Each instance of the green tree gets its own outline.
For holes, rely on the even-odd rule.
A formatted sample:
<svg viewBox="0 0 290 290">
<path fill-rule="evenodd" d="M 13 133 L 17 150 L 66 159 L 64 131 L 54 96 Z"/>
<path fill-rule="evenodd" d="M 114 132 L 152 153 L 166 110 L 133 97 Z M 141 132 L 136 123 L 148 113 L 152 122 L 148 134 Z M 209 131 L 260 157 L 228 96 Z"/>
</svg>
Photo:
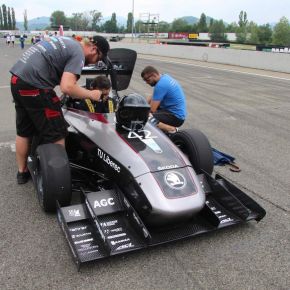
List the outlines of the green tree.
<svg viewBox="0 0 290 290">
<path fill-rule="evenodd" d="M 133 14 L 130 12 L 129 11 L 127 18 L 127 23 L 126 32 L 128 33 L 132 32 L 132 24 L 134 19 L 133 18 Z"/>
<path fill-rule="evenodd" d="M 67 18 L 67 23 L 70 27 L 73 30 L 80 31 L 85 31 L 89 30 L 89 24 L 91 20 L 91 14 L 89 13 L 73 13 L 71 18 Z M 95 29 L 96 31 L 98 27 L 98 26 L 96 24 Z"/>
<path fill-rule="evenodd" d="M 24 30 L 27 31 L 28 29 L 28 22 L 27 15 L 27 11 L 25 8 L 24 13 Z"/>
<path fill-rule="evenodd" d="M 278 23 L 275 26 L 273 30 L 273 44 L 276 45 L 286 46 L 290 46 L 290 25 L 288 20 L 286 17 L 282 17 Z"/>
<path fill-rule="evenodd" d="M 118 32 L 121 33 L 125 33 L 126 31 L 126 29 L 124 25 L 120 26 L 118 26 Z"/>
<path fill-rule="evenodd" d="M 67 19 L 63 11 L 56 10 L 58 11 L 54 11 L 51 15 L 50 18 L 51 26 L 55 26 L 66 25 L 66 21 Z"/>
<path fill-rule="evenodd" d="M 16 21 L 14 8 L 11 9 L 12 13 L 11 11 L 12 15 L 11 16 L 12 18 L 12 29 L 15 30 L 16 28 Z"/>
<path fill-rule="evenodd" d="M 2 31 L 3 27 L 3 19 L 2 8 L 0 5 L 0 28 Z"/>
<path fill-rule="evenodd" d="M 72 13 L 72 17 L 71 17 L 67 19 L 68 23 L 68 24 L 72 30 L 77 31 L 81 30 L 82 26 L 82 13 Z"/>
<path fill-rule="evenodd" d="M 226 26 L 226 32 L 231 33 L 236 33 L 238 31 L 238 27 L 239 27 L 237 23 L 235 22 L 233 22 L 229 24 Z"/>
<path fill-rule="evenodd" d="M 204 32 L 208 32 L 208 29 L 206 19 L 206 15 L 203 13 L 202 13 L 199 20 L 197 27 L 198 31 L 198 33 L 202 32 L 206 33 Z"/>
<path fill-rule="evenodd" d="M 12 26 L 11 11 L 9 6 L 8 8 L 7 18 L 8 28 L 10 30 L 12 30 Z"/>
<path fill-rule="evenodd" d="M 7 30 L 8 29 L 7 14 L 7 9 L 5 4 L 2 5 L 3 22 L 3 29 Z"/>
<path fill-rule="evenodd" d="M 111 20 L 106 21 L 104 25 L 104 28 L 107 33 L 114 33 L 118 32 L 117 22 L 116 17 L 116 13 L 113 13 L 111 19 Z"/>
<path fill-rule="evenodd" d="M 191 28 L 191 32 L 194 33 L 198 33 L 198 23 L 194 23 Z"/>
<path fill-rule="evenodd" d="M 96 31 L 98 27 L 98 23 L 99 23 L 102 17 L 102 13 L 97 11 L 98 10 L 92 10 L 91 12 L 90 10 L 90 15 L 92 19 L 91 20 L 92 25 L 91 26 L 93 31 Z"/>
<path fill-rule="evenodd" d="M 85 31 L 90 30 L 89 23 L 91 22 L 91 18 L 90 13 L 86 12 L 83 12 L 82 15 L 82 26 L 84 27 L 81 29 Z"/>
<path fill-rule="evenodd" d="M 238 21 L 239 27 L 246 27 L 248 22 L 247 15 L 248 14 L 244 11 L 241 11 L 239 15 L 239 23 Z"/>
<path fill-rule="evenodd" d="M 270 44 L 272 41 L 272 32 L 273 34 L 270 24 L 267 24 L 259 26 L 258 32 L 259 42 L 262 44 Z"/>
<path fill-rule="evenodd" d="M 139 20 L 135 22 L 135 31 L 137 31 L 139 33 L 145 33 L 146 31 L 145 32 L 145 27 L 144 23 L 140 20 Z"/>
<path fill-rule="evenodd" d="M 111 19 L 112 29 L 112 33 L 114 33 L 118 32 L 118 28 L 117 24 L 116 13 L 113 13 Z"/>
<path fill-rule="evenodd" d="M 223 20 L 214 20 L 212 25 L 211 26 L 209 31 L 210 35 L 210 39 L 213 41 L 219 42 L 223 42 L 227 40 L 226 29 L 225 25 L 224 24 Z"/>
<path fill-rule="evenodd" d="M 209 28 L 209 31 L 212 26 L 214 22 L 214 19 L 212 18 L 210 18 L 208 30 Z"/>
<path fill-rule="evenodd" d="M 253 22 L 250 22 L 248 27 L 249 37 L 247 40 L 248 43 L 255 44 L 259 44 L 260 42 L 259 36 L 258 34 L 259 28 L 257 24 Z"/>
<path fill-rule="evenodd" d="M 169 32 L 170 30 L 170 25 L 169 23 L 164 21 L 160 21 L 158 24 L 158 32 L 165 33 Z"/>
<path fill-rule="evenodd" d="M 190 32 L 191 30 L 191 26 L 189 25 L 188 24 L 184 19 L 180 18 L 176 19 L 174 19 L 173 23 L 172 21 L 171 30 L 174 32 Z"/>
<path fill-rule="evenodd" d="M 239 27 L 237 29 L 236 34 L 237 38 L 237 42 L 241 43 L 245 43 L 247 40 L 247 33 L 248 35 L 247 26 L 248 22 L 247 17 L 247 13 L 245 11 L 241 11 L 239 15 L 239 21 L 238 23 Z"/>
</svg>

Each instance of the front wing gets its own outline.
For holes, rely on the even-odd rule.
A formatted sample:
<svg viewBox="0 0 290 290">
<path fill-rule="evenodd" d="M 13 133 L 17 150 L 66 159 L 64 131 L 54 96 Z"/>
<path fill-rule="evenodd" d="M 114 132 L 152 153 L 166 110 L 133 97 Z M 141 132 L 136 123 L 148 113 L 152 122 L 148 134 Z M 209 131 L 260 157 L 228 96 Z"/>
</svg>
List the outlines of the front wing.
<svg viewBox="0 0 290 290">
<path fill-rule="evenodd" d="M 83 263 L 149 247 L 194 236 L 253 220 L 260 221 L 266 214 L 265 210 L 251 198 L 235 186 L 218 174 L 213 178 L 206 174 L 199 175 L 199 179 L 206 193 L 206 202 L 204 208 L 190 220 L 177 225 L 173 225 L 161 228 L 147 228 L 142 221 L 138 214 L 126 198 L 118 188 L 85 194 L 85 199 L 84 203 L 65 207 L 58 207 L 58 221 L 65 236 L 69 244 L 75 262 L 79 268 Z"/>
</svg>

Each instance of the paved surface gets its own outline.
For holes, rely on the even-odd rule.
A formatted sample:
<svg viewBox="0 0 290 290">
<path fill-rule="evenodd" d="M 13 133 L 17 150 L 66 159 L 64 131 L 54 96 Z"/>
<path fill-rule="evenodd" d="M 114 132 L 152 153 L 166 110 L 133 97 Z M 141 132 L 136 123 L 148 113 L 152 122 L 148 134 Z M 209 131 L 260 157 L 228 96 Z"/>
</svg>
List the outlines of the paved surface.
<svg viewBox="0 0 290 290">
<path fill-rule="evenodd" d="M 290 76 L 263 71 L 241 70 L 224 66 L 205 65 L 200 63 L 163 59 L 159 61 L 154 57 L 142 56 L 138 59 L 130 90 L 149 95 L 151 88 L 140 80 L 140 72 L 145 65 L 153 64 L 163 72 L 169 72 L 181 82 L 186 93 L 189 115 L 184 127 L 196 127 L 203 131 L 210 139 L 212 146 L 235 157 L 242 170 L 239 174 L 231 172 L 225 167 L 216 167 L 216 171 L 221 173 L 245 191 L 266 209 L 268 215 L 258 224 L 253 222 L 240 226 L 132 254 L 112 258 L 85 266 L 78 273 L 71 257 L 70 251 L 57 223 L 55 216 L 44 214 L 38 206 L 35 192 L 31 183 L 21 186 L 15 184 L 15 164 L 14 141 L 15 132 L 14 111 L 9 88 L 9 69 L 21 52 L 19 47 L 8 49 L 0 41 L 0 96 L 1 100 L 0 111 L 0 234 L 0 289 L 242 289 L 290 289 L 290 225 L 289 221 L 290 201 L 289 197 L 290 185 L 290 145 L 289 123 L 290 115 Z"/>
</svg>

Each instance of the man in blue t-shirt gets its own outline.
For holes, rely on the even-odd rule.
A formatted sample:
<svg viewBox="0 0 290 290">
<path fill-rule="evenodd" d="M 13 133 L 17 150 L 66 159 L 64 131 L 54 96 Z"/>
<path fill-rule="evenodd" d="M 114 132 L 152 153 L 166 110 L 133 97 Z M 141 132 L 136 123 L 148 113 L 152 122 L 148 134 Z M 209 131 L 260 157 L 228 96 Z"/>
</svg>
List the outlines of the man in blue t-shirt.
<svg viewBox="0 0 290 290">
<path fill-rule="evenodd" d="M 186 115 L 186 105 L 185 96 L 183 91 L 180 85 L 177 81 L 167 74 L 160 74 L 157 69 L 151 66 L 147 66 L 142 70 L 141 76 L 145 82 L 154 88 L 153 95 L 148 98 L 148 101 L 151 107 L 151 112 L 154 117 L 150 119 L 154 123 L 162 130 L 168 132 L 175 132 L 177 127 L 179 127 L 184 123 Z"/>
</svg>

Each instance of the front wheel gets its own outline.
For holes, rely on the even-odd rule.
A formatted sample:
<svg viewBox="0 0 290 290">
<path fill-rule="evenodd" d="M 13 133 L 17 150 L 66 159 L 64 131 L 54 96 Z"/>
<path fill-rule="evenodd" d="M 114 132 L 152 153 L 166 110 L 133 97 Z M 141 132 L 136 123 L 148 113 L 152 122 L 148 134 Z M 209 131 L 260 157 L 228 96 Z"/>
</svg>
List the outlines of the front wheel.
<svg viewBox="0 0 290 290">
<path fill-rule="evenodd" d="M 196 129 L 185 129 L 177 132 L 170 136 L 170 138 L 175 145 L 179 147 L 179 148 L 188 158 L 197 174 L 199 174 L 204 171 L 211 175 L 213 171 L 214 164 L 212 150 L 210 143 L 206 136 L 200 131 Z"/>
<path fill-rule="evenodd" d="M 56 202 L 58 201 L 62 207 L 70 204 L 71 200 L 71 175 L 68 157 L 64 147 L 58 144 L 45 144 L 37 147 L 36 152 L 36 188 L 39 202 L 42 208 L 47 212 L 56 212 Z"/>
</svg>

